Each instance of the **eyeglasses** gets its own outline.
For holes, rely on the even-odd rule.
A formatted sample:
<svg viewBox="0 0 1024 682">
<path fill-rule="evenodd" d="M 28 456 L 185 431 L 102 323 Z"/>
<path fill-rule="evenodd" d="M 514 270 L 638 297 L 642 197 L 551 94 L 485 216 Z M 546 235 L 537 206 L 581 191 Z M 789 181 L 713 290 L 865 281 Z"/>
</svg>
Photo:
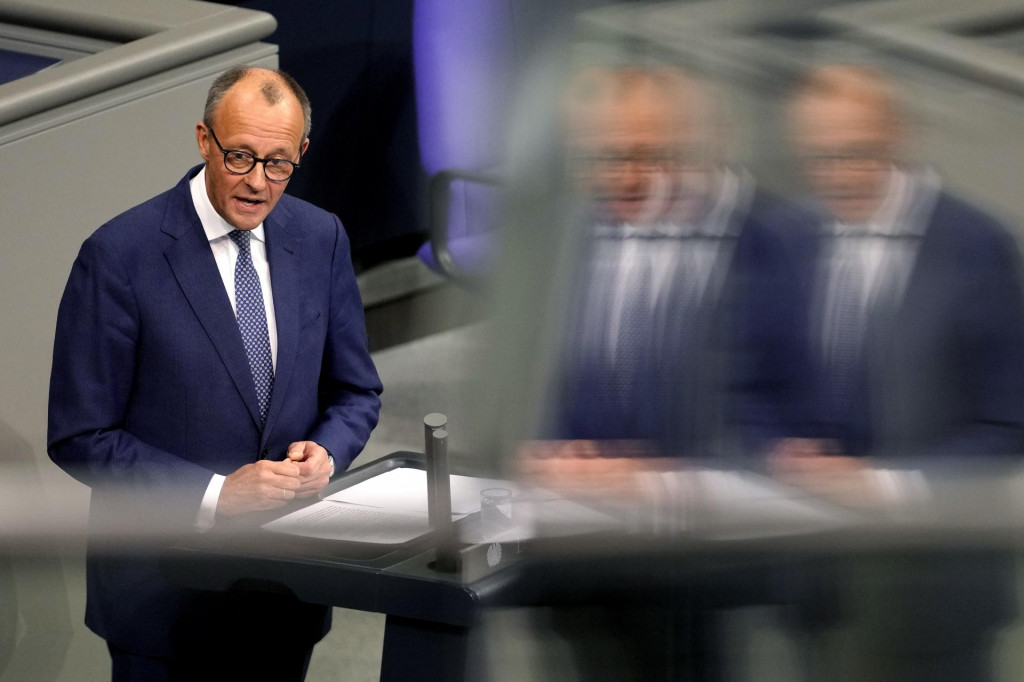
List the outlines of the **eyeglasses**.
<svg viewBox="0 0 1024 682">
<path fill-rule="evenodd" d="M 574 160 L 581 165 L 595 167 L 607 172 L 623 172 L 632 168 L 648 171 L 669 170 L 692 170 L 700 167 L 702 160 L 698 152 L 690 149 L 676 150 L 664 148 L 634 148 L 636 149 L 616 150 L 608 149 L 595 153 L 574 155 Z"/>
<path fill-rule="evenodd" d="M 268 181 L 278 183 L 288 180 L 294 172 L 300 165 L 289 160 L 276 158 L 259 158 L 246 151 L 223 148 L 211 127 L 207 127 L 213 140 L 223 154 L 225 167 L 228 172 L 237 175 L 245 175 L 252 171 L 259 162 L 263 165 L 265 175 Z"/>
<path fill-rule="evenodd" d="M 890 156 L 885 149 L 871 147 L 871 148 L 857 148 L 848 150 L 818 151 L 803 154 L 801 158 L 807 167 L 814 172 L 820 172 L 840 168 L 852 171 L 874 171 L 891 163 Z"/>
</svg>

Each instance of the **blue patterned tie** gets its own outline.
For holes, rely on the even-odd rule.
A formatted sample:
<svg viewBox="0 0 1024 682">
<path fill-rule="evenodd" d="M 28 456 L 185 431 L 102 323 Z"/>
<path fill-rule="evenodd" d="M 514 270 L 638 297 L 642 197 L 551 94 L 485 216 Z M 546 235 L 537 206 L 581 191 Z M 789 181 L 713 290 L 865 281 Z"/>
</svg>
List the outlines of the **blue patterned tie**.
<svg viewBox="0 0 1024 682">
<path fill-rule="evenodd" d="M 249 231 L 235 230 L 228 235 L 240 247 L 235 269 L 235 291 L 237 320 L 248 358 L 257 394 L 261 418 L 261 425 L 265 423 L 274 377 L 266 314 L 260 281 L 252 261 Z"/>
<path fill-rule="evenodd" d="M 645 258 L 632 273 L 626 284 L 622 303 L 613 373 L 613 391 L 620 401 L 624 413 L 632 416 L 635 422 L 650 412 L 650 402 L 657 397 L 651 394 L 651 370 L 653 366 L 654 341 L 657 337 L 653 307 L 654 292 L 653 274 L 649 261 Z M 634 437 L 640 438 L 647 434 L 637 432 Z"/>
<path fill-rule="evenodd" d="M 826 368 L 834 420 L 850 428 L 867 420 L 865 402 L 867 373 L 865 337 L 869 314 L 863 299 L 864 277 L 864 266 L 859 253 L 846 253 L 835 265 L 836 270 L 834 287 L 829 312 L 828 346 L 825 350 L 827 359 Z"/>
</svg>

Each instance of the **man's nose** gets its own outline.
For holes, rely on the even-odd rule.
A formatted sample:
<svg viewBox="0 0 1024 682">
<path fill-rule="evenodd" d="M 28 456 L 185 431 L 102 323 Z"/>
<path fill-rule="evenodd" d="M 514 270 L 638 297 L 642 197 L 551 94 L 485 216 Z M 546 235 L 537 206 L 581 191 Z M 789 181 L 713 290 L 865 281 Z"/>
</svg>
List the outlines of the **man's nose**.
<svg viewBox="0 0 1024 682">
<path fill-rule="evenodd" d="M 255 191 L 260 191 L 264 189 L 268 182 L 266 178 L 264 165 L 257 163 L 252 170 L 244 176 L 244 182 L 249 188 Z"/>
</svg>

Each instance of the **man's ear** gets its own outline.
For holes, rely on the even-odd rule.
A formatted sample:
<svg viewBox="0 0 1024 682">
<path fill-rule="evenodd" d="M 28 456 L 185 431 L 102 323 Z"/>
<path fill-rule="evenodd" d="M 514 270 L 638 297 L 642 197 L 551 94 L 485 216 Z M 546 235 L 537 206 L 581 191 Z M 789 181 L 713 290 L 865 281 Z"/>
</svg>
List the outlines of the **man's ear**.
<svg viewBox="0 0 1024 682">
<path fill-rule="evenodd" d="M 300 155 L 300 159 L 302 155 L 303 156 L 308 148 L 309 144 L 309 138 L 306 138 L 302 145 L 301 144 Z"/>
<path fill-rule="evenodd" d="M 198 149 L 201 156 L 204 160 L 208 160 L 208 154 L 210 139 L 208 132 L 205 126 L 202 122 L 196 123 L 196 137 Z"/>
</svg>

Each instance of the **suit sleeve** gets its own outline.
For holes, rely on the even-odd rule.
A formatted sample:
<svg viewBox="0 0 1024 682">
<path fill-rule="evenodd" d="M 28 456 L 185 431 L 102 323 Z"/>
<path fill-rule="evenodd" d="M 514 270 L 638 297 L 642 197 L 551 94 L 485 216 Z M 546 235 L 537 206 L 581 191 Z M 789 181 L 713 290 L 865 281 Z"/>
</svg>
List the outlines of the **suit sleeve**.
<svg viewBox="0 0 1024 682">
<path fill-rule="evenodd" d="M 146 443 L 124 428 L 135 375 L 139 319 L 138 307 L 127 273 L 117 255 L 94 237 L 85 242 L 72 269 L 58 312 L 50 385 L 47 447 L 51 459 L 73 477 L 92 487 L 115 486 L 127 491 L 166 495 L 194 514 L 213 472 Z"/>
<path fill-rule="evenodd" d="M 382 386 L 368 350 L 364 313 L 352 266 L 348 239 L 339 221 L 335 217 L 335 238 L 331 270 L 331 303 L 319 386 L 320 404 L 320 419 L 309 438 L 329 450 L 335 459 L 337 473 L 343 471 L 362 450 L 378 420 Z"/>
<path fill-rule="evenodd" d="M 808 323 L 810 275 L 813 271 L 815 234 L 807 218 L 784 215 L 775 219 L 779 226 L 770 232 L 764 226 L 753 226 L 741 235 L 734 257 L 737 287 L 732 326 L 735 334 L 730 382 L 730 417 L 747 452 L 761 454 L 780 438 L 802 435 L 812 409 L 806 368 L 809 364 Z"/>
<path fill-rule="evenodd" d="M 993 228 L 993 237 L 985 243 L 988 248 L 979 250 L 977 261 L 971 269 L 969 296 L 965 298 L 960 333 L 960 374 L 963 379 L 970 419 L 965 428 L 951 435 L 940 449 L 946 454 L 1024 454 L 1024 292 L 1022 288 L 1020 255 L 1012 238 L 1000 229 Z"/>
</svg>

